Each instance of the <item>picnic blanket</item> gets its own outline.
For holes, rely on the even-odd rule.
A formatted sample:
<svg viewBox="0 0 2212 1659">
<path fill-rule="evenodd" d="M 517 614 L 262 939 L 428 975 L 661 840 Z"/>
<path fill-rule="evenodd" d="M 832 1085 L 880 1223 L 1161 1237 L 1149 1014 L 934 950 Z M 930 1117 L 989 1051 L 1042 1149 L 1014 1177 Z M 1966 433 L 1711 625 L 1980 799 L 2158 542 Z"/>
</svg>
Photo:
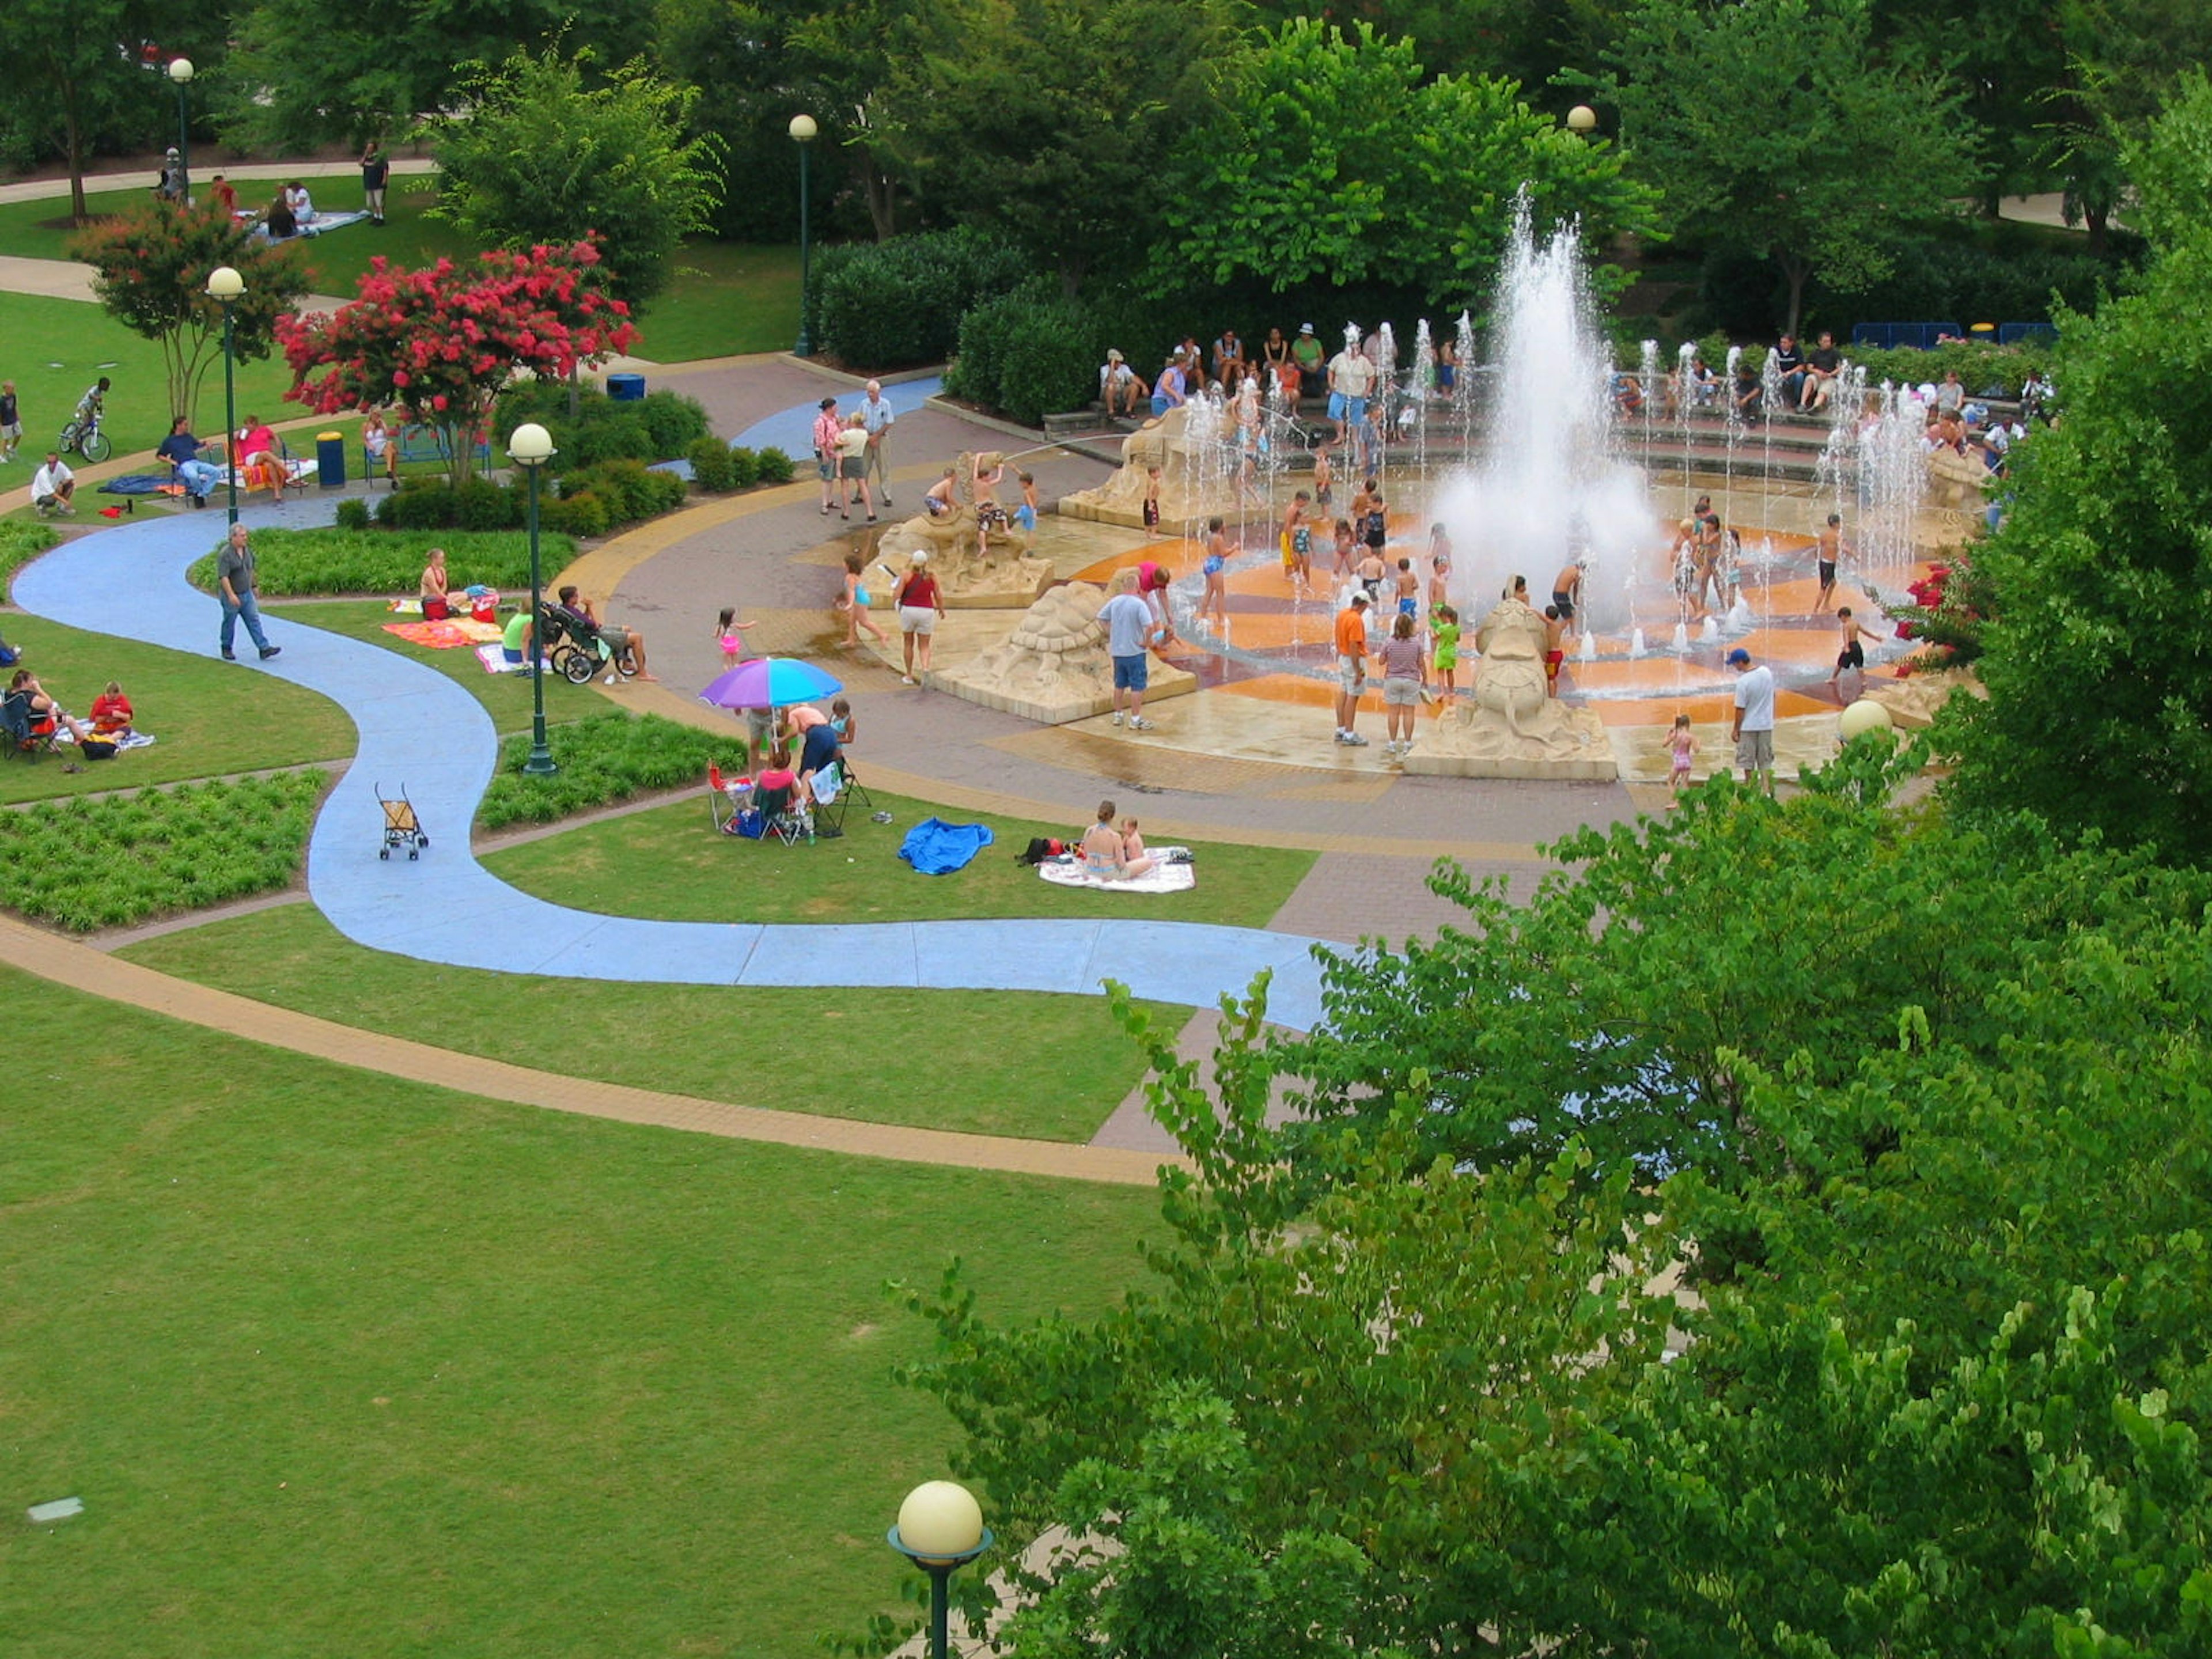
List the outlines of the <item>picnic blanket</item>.
<svg viewBox="0 0 2212 1659">
<path fill-rule="evenodd" d="M 113 733 L 104 734 L 106 740 L 113 742 L 118 752 L 150 746 L 157 741 L 155 736 L 132 729 Z M 76 740 L 74 735 L 64 726 L 54 734 L 58 744 L 73 744 Z"/>
<path fill-rule="evenodd" d="M 1079 858 L 1065 860 L 1048 860 L 1038 865 L 1037 872 L 1042 879 L 1055 885 L 1095 889 L 1109 891 L 1157 894 L 1192 890 L 1195 883 L 1194 863 L 1169 861 L 1172 854 L 1189 855 L 1187 848 L 1158 847 L 1146 849 L 1157 861 L 1153 868 L 1134 879 L 1108 879 L 1091 874 Z"/>
<path fill-rule="evenodd" d="M 442 621 L 383 624 L 384 630 L 413 643 L 430 648 L 457 648 L 489 642 L 495 645 L 503 636 L 499 625 L 465 619 L 451 619 Z"/>
<path fill-rule="evenodd" d="M 966 866 L 983 848 L 992 845 L 994 836 L 988 826 L 981 824 L 951 824 L 933 816 L 915 825 L 903 838 L 897 855 L 921 873 L 933 875 L 949 873 Z"/>
<path fill-rule="evenodd" d="M 520 674 L 528 672 L 528 662 L 511 663 L 506 660 L 502 644 L 487 643 L 476 647 L 476 655 L 486 672 L 495 674 L 508 673 Z M 553 672 L 549 659 L 541 659 L 541 670 L 548 674 Z"/>
<path fill-rule="evenodd" d="M 182 486 L 172 483 L 167 475 L 131 474 L 110 478 L 99 484 L 97 493 L 120 495 L 148 495 L 156 494 L 183 494 Z"/>
</svg>

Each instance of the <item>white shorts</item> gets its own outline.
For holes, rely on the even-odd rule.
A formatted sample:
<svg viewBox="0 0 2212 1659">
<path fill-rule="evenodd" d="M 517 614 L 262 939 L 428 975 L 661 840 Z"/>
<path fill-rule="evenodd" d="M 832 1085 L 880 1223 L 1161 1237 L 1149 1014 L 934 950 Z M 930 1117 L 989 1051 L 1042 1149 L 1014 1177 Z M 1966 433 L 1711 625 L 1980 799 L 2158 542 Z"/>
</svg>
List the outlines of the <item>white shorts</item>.
<svg viewBox="0 0 2212 1659">
<path fill-rule="evenodd" d="M 933 635 L 937 615 L 933 608 L 927 606 L 902 606 L 897 609 L 899 627 L 904 634 Z"/>
<path fill-rule="evenodd" d="M 1419 681 L 1409 677 L 1385 678 L 1382 686 L 1382 701 L 1386 706 L 1417 706 L 1419 702 Z"/>
<path fill-rule="evenodd" d="M 1340 687 L 1346 695 L 1358 696 L 1364 689 L 1365 681 L 1364 659 L 1342 653 L 1340 657 Z"/>
</svg>

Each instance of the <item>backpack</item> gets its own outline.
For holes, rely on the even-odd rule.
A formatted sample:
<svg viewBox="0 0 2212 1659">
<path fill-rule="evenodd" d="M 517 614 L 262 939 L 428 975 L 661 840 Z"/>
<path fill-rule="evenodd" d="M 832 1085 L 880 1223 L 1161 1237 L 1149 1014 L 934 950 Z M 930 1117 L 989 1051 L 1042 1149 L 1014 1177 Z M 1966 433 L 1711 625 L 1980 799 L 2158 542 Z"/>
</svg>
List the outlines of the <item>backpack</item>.
<svg viewBox="0 0 2212 1659">
<path fill-rule="evenodd" d="M 1066 842 L 1055 838 L 1032 837 L 1023 853 L 1016 855 L 1015 862 L 1024 866 L 1036 866 L 1048 859 L 1060 857 L 1066 849 Z"/>
</svg>

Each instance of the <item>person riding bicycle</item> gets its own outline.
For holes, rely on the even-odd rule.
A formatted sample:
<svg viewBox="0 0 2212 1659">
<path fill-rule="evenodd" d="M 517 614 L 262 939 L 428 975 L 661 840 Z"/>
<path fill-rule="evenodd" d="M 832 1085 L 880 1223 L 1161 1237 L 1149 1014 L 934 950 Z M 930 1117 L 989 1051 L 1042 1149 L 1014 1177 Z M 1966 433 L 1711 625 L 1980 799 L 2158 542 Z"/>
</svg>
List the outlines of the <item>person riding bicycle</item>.
<svg viewBox="0 0 2212 1659">
<path fill-rule="evenodd" d="M 63 449 L 80 449 L 87 435 L 97 428 L 103 410 L 105 395 L 111 387 L 110 379 L 103 374 L 81 398 L 64 435 Z"/>
</svg>

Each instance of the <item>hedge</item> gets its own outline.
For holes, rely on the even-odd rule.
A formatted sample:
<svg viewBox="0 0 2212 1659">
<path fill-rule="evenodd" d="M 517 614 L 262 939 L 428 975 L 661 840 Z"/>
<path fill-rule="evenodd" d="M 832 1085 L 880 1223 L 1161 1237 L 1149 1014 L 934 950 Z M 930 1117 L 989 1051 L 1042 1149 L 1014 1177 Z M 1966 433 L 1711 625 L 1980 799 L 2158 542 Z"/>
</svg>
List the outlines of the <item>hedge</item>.
<svg viewBox="0 0 2212 1659">
<path fill-rule="evenodd" d="M 550 777 L 529 776 L 521 770 L 532 747 L 527 735 L 519 735 L 504 744 L 501 763 L 478 808 L 478 823 L 488 830 L 527 823 L 550 823 L 574 813 L 628 799 L 643 793 L 703 783 L 710 761 L 742 771 L 746 751 L 744 729 L 733 722 L 726 732 L 711 732 L 655 716 L 611 712 L 561 726 L 553 739 L 559 770 Z"/>
<path fill-rule="evenodd" d="M 569 415 L 570 387 L 558 380 L 520 382 L 501 394 L 498 422 L 507 433 L 531 420 L 547 427 L 557 451 L 550 470 L 555 473 L 615 459 L 658 461 L 678 458 L 710 428 L 705 409 L 696 400 L 670 391 L 650 392 L 643 399 L 617 401 L 598 388 L 578 389 L 578 414 Z"/>
<path fill-rule="evenodd" d="M 528 536 L 520 532 L 349 531 L 332 527 L 305 530 L 261 529 L 252 538 L 259 593 L 267 599 L 358 593 L 414 594 L 431 547 L 446 548 L 451 577 L 456 586 L 479 584 L 509 591 L 528 585 Z M 573 556 L 573 544 L 563 535 L 540 538 L 544 557 L 555 568 Z M 204 589 L 214 586 L 216 556 L 212 551 L 191 566 L 190 580 Z"/>
<path fill-rule="evenodd" d="M 1866 368 L 1869 385 L 1877 386 L 1884 381 L 1913 385 L 1941 381 L 1948 370 L 1956 367 L 1971 395 L 2014 398 L 2030 371 L 2049 368 L 2052 352 L 2047 345 L 2033 342 L 2006 347 L 1963 343 L 1927 349 L 1861 348 L 1844 342 L 1838 346 L 1846 362 Z M 1724 375 L 1729 339 L 1717 332 L 1698 341 L 1705 362 L 1719 375 Z M 1769 347 L 1761 343 L 1747 345 L 1742 358 L 1755 372 L 1763 367 Z M 1674 366 L 1672 344 L 1662 346 L 1662 369 L 1670 372 Z M 1622 368 L 1634 368 L 1637 359 L 1624 350 L 1616 359 Z"/>
<path fill-rule="evenodd" d="M 1103 360 L 1102 328 L 1092 309 L 1060 296 L 1058 284 L 1044 278 L 971 309 L 961 323 L 959 356 L 947 376 L 947 392 L 991 406 L 1022 424 L 1038 425 L 1045 413 L 1082 408 L 1097 394 L 1097 365 Z"/>
<path fill-rule="evenodd" d="M 240 899 L 289 886 L 301 867 L 313 813 L 326 777 L 320 770 L 307 770 L 234 781 L 218 781 L 92 800 L 80 798 L 0 814 L 0 905 L 80 933 Z"/>
<path fill-rule="evenodd" d="M 942 362 L 953 352 L 962 315 L 981 301 L 1011 291 L 1028 276 L 1028 261 L 1009 244 L 970 228 L 902 236 L 886 243 L 830 246 L 817 253 L 807 304 L 809 331 L 818 349 L 853 368 L 886 370 Z"/>
<path fill-rule="evenodd" d="M 5 602 L 7 586 L 15 571 L 58 544 L 60 537 L 52 526 L 33 522 L 0 522 L 0 602 Z"/>
</svg>

